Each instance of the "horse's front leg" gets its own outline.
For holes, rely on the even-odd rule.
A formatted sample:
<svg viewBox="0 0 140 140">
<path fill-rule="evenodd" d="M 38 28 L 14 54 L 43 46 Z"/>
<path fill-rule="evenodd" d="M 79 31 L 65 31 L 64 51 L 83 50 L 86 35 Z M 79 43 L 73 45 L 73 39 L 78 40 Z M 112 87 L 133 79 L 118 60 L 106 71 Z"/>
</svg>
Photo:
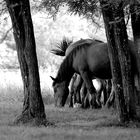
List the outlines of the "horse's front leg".
<svg viewBox="0 0 140 140">
<path fill-rule="evenodd" d="M 74 84 L 76 78 L 76 74 L 74 74 L 70 82 L 69 87 L 70 101 L 69 107 L 73 107 L 73 104 L 74 92 L 75 89 Z"/>
<path fill-rule="evenodd" d="M 91 99 L 90 103 L 91 103 L 93 108 L 98 108 L 98 105 L 96 101 L 96 90 L 93 85 L 91 76 L 90 75 L 87 71 L 80 71 L 80 74 L 84 81 L 88 90 L 91 95 Z"/>
<path fill-rule="evenodd" d="M 81 98 L 80 91 L 82 87 L 83 81 L 82 77 L 80 76 L 79 75 L 79 80 L 77 84 L 77 87 L 75 88 L 76 92 L 75 90 L 76 98 L 77 103 L 81 103 L 80 104 L 82 103 Z"/>
<path fill-rule="evenodd" d="M 85 109 L 86 108 L 90 107 L 90 105 L 88 101 L 87 96 L 88 93 L 86 92 L 88 92 L 86 86 L 84 82 L 83 83 L 81 89 L 81 98 L 82 106 L 81 107 Z"/>
</svg>

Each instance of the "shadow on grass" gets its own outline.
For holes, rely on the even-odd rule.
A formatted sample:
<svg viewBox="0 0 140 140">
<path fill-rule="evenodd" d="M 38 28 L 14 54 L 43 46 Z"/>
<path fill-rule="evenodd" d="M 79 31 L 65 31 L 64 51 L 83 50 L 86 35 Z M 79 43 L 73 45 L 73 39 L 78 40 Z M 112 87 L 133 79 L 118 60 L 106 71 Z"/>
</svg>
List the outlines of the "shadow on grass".
<svg viewBox="0 0 140 140">
<path fill-rule="evenodd" d="M 140 118 L 139 116 L 136 120 L 127 122 L 125 123 L 121 123 L 118 119 L 117 121 L 117 117 L 112 119 L 107 119 L 103 121 L 96 125 L 96 127 L 114 127 L 129 128 L 140 128 Z"/>
</svg>

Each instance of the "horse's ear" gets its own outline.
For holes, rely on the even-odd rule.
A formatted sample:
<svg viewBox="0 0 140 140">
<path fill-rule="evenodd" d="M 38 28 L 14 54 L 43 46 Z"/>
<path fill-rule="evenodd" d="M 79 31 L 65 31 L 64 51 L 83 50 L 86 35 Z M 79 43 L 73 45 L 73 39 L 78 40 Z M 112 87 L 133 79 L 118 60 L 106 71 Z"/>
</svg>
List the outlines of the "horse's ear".
<svg viewBox="0 0 140 140">
<path fill-rule="evenodd" d="M 53 81 L 57 81 L 56 80 L 54 77 L 50 76 Z"/>
</svg>

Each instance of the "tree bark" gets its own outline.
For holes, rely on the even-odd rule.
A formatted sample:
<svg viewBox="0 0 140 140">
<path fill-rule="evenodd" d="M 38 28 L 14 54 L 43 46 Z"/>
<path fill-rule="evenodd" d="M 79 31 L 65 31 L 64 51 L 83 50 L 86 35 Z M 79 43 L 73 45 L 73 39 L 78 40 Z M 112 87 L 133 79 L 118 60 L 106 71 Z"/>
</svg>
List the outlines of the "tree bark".
<svg viewBox="0 0 140 140">
<path fill-rule="evenodd" d="M 10 14 L 13 27 L 14 36 L 16 43 L 18 58 L 20 66 L 23 83 L 24 89 L 24 98 L 23 109 L 22 114 L 18 117 L 17 118 L 15 122 L 18 123 L 25 123 L 29 121 L 33 121 L 34 123 L 38 123 L 35 125 L 40 125 L 41 123 L 45 123 L 46 118 L 44 106 L 41 94 L 40 81 L 37 58 L 36 51 L 36 47 L 34 35 L 33 26 L 30 11 L 30 7 L 29 0 L 24 1 L 22 0 L 6 0 L 7 6 Z"/>
<path fill-rule="evenodd" d="M 129 117 L 131 120 L 136 114 L 135 105 L 133 101 L 133 84 L 131 68 L 131 60 L 128 45 L 128 40 L 125 23 L 124 18 L 123 8 L 121 4 L 121 3 L 116 4 L 112 4 L 106 0 L 100 0 L 100 5 L 101 3 L 102 10 L 105 26 L 108 43 L 108 48 L 111 65 L 112 71 L 113 82 L 118 103 L 117 106 L 118 106 L 119 116 L 120 121 L 123 122 L 128 121 Z"/>
<path fill-rule="evenodd" d="M 133 1 L 130 6 L 131 20 L 133 35 L 135 46 L 136 57 L 137 65 L 138 72 L 138 76 L 137 80 L 138 79 L 137 83 L 138 85 L 137 84 L 138 92 L 138 104 L 140 101 L 140 27 L 139 29 L 140 21 L 140 14 L 139 12 L 140 8 L 140 4 L 137 0 L 133 0 Z"/>
</svg>

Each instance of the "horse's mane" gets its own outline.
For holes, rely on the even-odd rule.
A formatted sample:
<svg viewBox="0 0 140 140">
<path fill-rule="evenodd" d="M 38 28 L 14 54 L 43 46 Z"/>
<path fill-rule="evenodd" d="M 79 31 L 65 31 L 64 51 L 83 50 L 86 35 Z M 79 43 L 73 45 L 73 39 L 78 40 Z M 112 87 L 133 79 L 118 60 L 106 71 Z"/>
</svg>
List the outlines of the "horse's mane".
<svg viewBox="0 0 140 140">
<path fill-rule="evenodd" d="M 68 81 L 69 82 L 74 72 L 73 67 L 72 69 L 73 55 L 72 54 L 70 55 L 65 58 L 64 59 L 59 68 L 58 72 L 57 73 L 57 77 L 56 75 L 57 82 Z"/>
</svg>

